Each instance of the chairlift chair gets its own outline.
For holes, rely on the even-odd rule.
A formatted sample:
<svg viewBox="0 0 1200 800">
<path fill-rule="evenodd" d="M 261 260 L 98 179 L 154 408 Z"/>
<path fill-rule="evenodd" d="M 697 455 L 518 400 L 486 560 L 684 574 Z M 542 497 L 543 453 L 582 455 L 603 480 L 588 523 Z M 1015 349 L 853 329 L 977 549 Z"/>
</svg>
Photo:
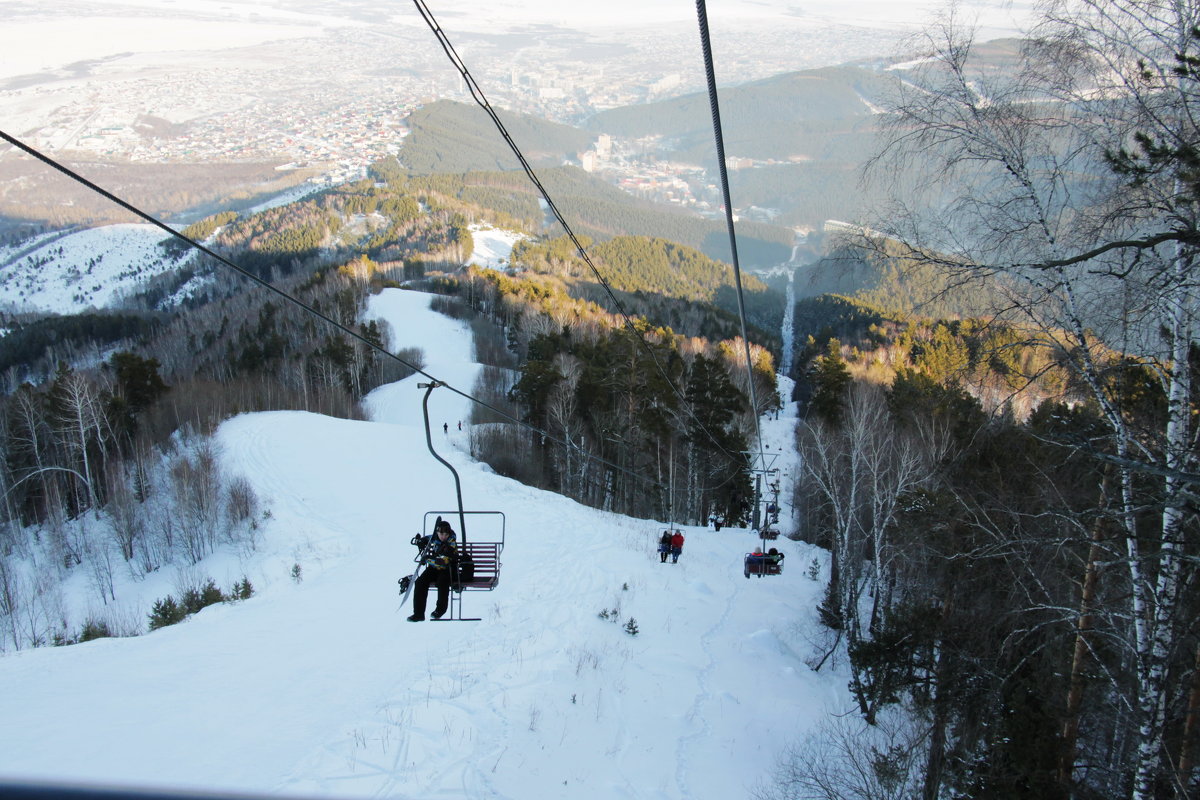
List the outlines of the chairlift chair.
<svg viewBox="0 0 1200 800">
<path fill-rule="evenodd" d="M 506 530 L 506 518 L 503 512 L 497 511 L 427 511 L 424 515 L 423 530 L 431 536 L 437 517 L 452 519 L 461 516 L 460 529 L 456 543 L 458 557 L 452 566 L 450 604 L 448 614 L 439 621 L 480 621 L 481 618 L 466 618 L 462 616 L 462 593 L 469 591 L 493 591 L 498 585 L 501 564 L 500 557 L 504 547 Z M 472 539 L 466 538 L 465 520 L 471 518 Z"/>
<path fill-rule="evenodd" d="M 784 557 L 782 553 L 756 553 L 746 554 L 744 561 L 744 575 L 748 579 L 753 575 L 760 578 L 764 576 L 778 575 L 782 574 L 782 565 Z"/>
<path fill-rule="evenodd" d="M 427 389 L 422 402 L 427 446 L 431 454 L 450 471 L 454 479 L 458 509 L 453 511 L 429 511 L 424 513 L 423 528 L 426 536 L 432 535 L 437 516 L 451 521 L 457 519 L 456 542 L 458 557 L 452 566 L 450 602 L 448 612 L 440 621 L 480 621 L 481 618 L 466 618 L 462 616 L 462 593 L 466 591 L 493 591 L 498 584 L 501 563 L 500 558 L 505 542 L 506 519 L 502 511 L 465 511 L 463 505 L 460 477 L 454 467 L 438 454 L 433 446 L 428 410 L 428 400 L 432 390 L 446 384 L 438 381 L 419 383 L 417 387 Z M 468 535 L 468 516 L 481 524 L 488 533 L 488 539 Z M 471 566 L 470 576 L 464 574 L 468 559 Z"/>
</svg>

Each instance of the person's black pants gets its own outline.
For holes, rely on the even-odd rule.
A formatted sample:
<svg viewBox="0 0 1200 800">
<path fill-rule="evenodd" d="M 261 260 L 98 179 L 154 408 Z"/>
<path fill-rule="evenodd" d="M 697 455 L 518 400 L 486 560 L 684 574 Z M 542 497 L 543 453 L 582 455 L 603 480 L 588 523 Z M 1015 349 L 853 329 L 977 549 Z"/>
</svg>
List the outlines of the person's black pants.
<svg viewBox="0 0 1200 800">
<path fill-rule="evenodd" d="M 437 583 L 437 603 L 435 611 L 439 616 L 445 613 L 448 607 L 450 587 L 450 569 L 436 569 L 428 567 L 417 578 L 414 586 L 413 605 L 414 616 L 424 617 L 428 592 L 431 583 Z"/>
</svg>

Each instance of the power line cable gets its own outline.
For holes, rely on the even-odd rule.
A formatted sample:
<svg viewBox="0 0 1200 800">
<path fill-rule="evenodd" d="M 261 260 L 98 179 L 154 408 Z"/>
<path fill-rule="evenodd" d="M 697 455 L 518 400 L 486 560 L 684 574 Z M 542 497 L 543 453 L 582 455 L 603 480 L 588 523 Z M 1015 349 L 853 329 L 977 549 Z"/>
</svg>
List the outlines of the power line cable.
<svg viewBox="0 0 1200 800">
<path fill-rule="evenodd" d="M 694 416 L 685 399 L 634 324 L 629 314 L 593 261 L 510 134 L 436 19 L 423 0 L 412 0 L 454 67 L 460 74 L 473 98 L 489 117 L 519 162 L 523 170 L 539 192 L 557 221 L 563 228 L 581 258 L 594 275 L 623 318 L 628 329 L 645 350 L 685 411 L 717 448 L 736 464 L 744 464 L 744 459 L 728 450 L 705 425 Z M 734 265 L 740 308 L 742 301 L 740 277 L 737 272 L 736 251 Z M 757 408 L 754 398 L 751 373 L 751 403 L 757 435 Z M 742 336 L 746 338 L 744 312 L 742 318 Z"/>
<path fill-rule="evenodd" d="M 696 4 L 707 84 L 714 132 L 717 158 L 721 182 L 723 200 L 738 302 L 738 311 L 746 360 L 748 388 L 760 461 L 765 468 L 765 456 L 758 416 L 754 379 L 753 363 L 748 336 L 743 291 L 732 208 L 718 99 L 705 0 L 697 0 Z"/>
<path fill-rule="evenodd" d="M 561 439 L 445 382 L 321 312 L 212 250 L 201 243 L 172 228 L 152 215 L 131 204 L 27 144 L 0 129 L 0 138 L 31 156 L 79 183 L 191 247 L 207 255 L 239 274 L 325 322 L 369 348 L 399 363 L 458 395 L 496 414 L 576 452 L 584 458 L 604 464 L 650 485 L 663 488 L 658 482 L 584 450 L 568 440 Z"/>
</svg>

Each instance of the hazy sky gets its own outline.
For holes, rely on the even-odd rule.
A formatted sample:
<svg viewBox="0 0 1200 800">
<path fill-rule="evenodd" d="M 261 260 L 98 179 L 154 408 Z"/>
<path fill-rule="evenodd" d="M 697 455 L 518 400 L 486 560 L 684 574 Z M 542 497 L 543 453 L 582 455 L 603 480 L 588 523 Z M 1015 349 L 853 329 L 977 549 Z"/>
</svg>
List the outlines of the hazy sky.
<svg viewBox="0 0 1200 800">
<path fill-rule="evenodd" d="M 217 50 L 275 40 L 314 37 L 336 27 L 379 25 L 424 25 L 413 4 L 402 1 L 390 7 L 363 0 L 343 0 L 339 3 L 314 3 L 310 12 L 304 2 L 281 0 L 67 0 L 51 5 L 0 0 L 0 79 L 61 67 L 67 64 L 119 54 Z M 507 32 L 545 24 L 593 30 L 696 23 L 696 6 L 691 0 L 607 0 L 587 3 L 558 0 L 426 0 L 448 34 Z M 836 24 L 894 30 L 917 27 L 946 4 L 940 0 L 713 0 L 706 5 L 716 36 L 721 26 L 804 26 Z M 1017 33 L 1030 14 L 1033 0 L 961 0 L 964 13 L 979 20 L 981 39 Z"/>
<path fill-rule="evenodd" d="M 459 0 L 452 2 L 426 0 L 430 8 L 441 20 L 455 19 L 455 26 L 513 26 L 537 21 L 579 26 L 621 26 L 668 22 L 694 23 L 696 19 L 696 4 L 687 0 L 607 0 L 602 3 L 566 3 L 559 0 Z M 882 27 L 914 25 L 946 4 L 943 0 L 712 0 L 706 3 L 709 20 L 725 22 L 811 22 Z M 985 26 L 1014 32 L 1032 7 L 1032 0 L 966 0 L 960 4 L 967 14 L 977 13 Z"/>
</svg>

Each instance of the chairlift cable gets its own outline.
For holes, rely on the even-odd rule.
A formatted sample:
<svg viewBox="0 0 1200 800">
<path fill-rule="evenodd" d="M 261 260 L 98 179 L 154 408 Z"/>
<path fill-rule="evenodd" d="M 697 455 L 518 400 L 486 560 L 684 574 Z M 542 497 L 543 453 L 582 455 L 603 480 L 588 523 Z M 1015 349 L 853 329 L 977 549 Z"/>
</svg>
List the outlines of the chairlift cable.
<svg viewBox="0 0 1200 800">
<path fill-rule="evenodd" d="M 731 259 L 735 280 L 739 319 L 741 327 L 747 371 L 747 380 L 760 462 L 765 469 L 766 463 L 762 437 L 758 417 L 758 409 L 754 384 L 754 373 L 747 328 L 743 288 L 742 284 L 725 153 L 705 0 L 697 0 L 696 4 L 714 133 L 717 159 L 719 170 L 726 221 L 731 252 Z"/>
<path fill-rule="evenodd" d="M 503 123 L 425 2 L 425 0 L 412 0 L 454 67 L 460 74 L 472 97 L 489 117 L 558 222 L 575 247 L 580 257 L 592 272 L 625 321 L 626 326 L 645 350 L 672 391 L 681 402 L 681 406 L 711 441 L 734 463 L 742 463 L 744 459 L 726 449 L 716 437 L 693 414 L 685 399 L 634 324 L 629 314 L 587 252 Z M 751 403 L 757 434 L 757 409 L 754 398 L 751 373 Z M 740 308 L 742 304 L 741 282 L 737 272 L 735 252 L 735 274 Z M 746 325 L 743 311 L 742 316 L 742 337 L 746 338 Z"/>
</svg>

